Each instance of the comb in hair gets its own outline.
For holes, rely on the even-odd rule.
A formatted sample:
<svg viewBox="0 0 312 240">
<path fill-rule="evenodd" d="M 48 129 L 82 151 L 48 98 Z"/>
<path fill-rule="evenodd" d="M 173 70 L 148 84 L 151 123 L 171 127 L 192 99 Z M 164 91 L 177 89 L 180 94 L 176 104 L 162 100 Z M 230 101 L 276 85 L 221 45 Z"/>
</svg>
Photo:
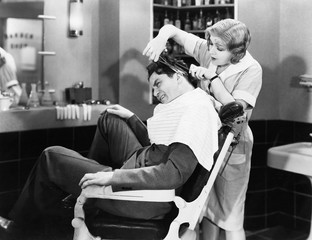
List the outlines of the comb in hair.
<svg viewBox="0 0 312 240">
<path fill-rule="evenodd" d="M 188 75 L 188 69 L 184 66 L 181 64 L 177 62 L 175 62 L 175 65 L 174 65 L 170 63 L 164 58 L 161 56 L 159 56 L 159 60 L 158 61 L 163 64 L 167 66 L 174 71 L 174 72 L 179 73 L 183 75 Z"/>
</svg>

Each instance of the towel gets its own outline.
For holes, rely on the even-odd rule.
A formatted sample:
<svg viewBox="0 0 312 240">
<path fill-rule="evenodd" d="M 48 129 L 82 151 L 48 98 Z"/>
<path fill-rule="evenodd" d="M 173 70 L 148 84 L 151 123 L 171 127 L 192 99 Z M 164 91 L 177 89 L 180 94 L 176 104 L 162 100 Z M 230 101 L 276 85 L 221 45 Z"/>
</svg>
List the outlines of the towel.
<svg viewBox="0 0 312 240">
<path fill-rule="evenodd" d="M 213 162 L 213 155 L 218 149 L 218 130 L 221 126 L 221 122 L 216 111 L 209 95 L 198 87 L 194 90 L 186 93 L 166 104 L 159 104 L 155 107 L 153 116 L 147 120 L 147 128 L 151 143 L 169 145 L 172 143 L 177 142 L 182 143 L 190 147 L 200 164 L 208 170 L 211 169 Z"/>
</svg>

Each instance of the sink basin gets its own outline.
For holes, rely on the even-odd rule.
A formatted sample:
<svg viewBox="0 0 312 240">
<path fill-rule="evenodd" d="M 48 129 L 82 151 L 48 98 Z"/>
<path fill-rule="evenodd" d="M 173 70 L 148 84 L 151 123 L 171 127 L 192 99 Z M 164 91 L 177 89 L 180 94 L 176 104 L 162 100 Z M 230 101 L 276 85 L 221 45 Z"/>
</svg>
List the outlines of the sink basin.
<svg viewBox="0 0 312 240">
<path fill-rule="evenodd" d="M 312 185 L 312 142 L 299 142 L 275 147 L 270 148 L 268 151 L 268 158 L 267 163 L 269 167 L 296 173 L 306 175 L 304 176 L 308 177 Z M 310 232 L 308 238 L 305 240 L 312 240 L 312 214 L 311 212 L 310 225 Z"/>
<path fill-rule="evenodd" d="M 301 174 L 305 175 L 312 178 L 312 142 L 299 142 L 275 147 L 270 148 L 268 151 L 268 159 L 267 163 L 269 167 Z"/>
</svg>

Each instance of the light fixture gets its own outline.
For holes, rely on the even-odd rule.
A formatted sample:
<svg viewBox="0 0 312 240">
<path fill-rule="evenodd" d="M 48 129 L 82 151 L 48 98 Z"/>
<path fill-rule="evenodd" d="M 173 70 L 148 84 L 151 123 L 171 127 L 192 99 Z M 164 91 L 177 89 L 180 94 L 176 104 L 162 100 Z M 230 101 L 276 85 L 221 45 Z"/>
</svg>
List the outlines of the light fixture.
<svg viewBox="0 0 312 240">
<path fill-rule="evenodd" d="M 83 25 L 83 17 L 82 6 L 83 0 L 70 0 L 70 4 L 69 21 L 69 37 L 77 37 L 83 35 L 83 29 L 82 31 Z"/>
</svg>

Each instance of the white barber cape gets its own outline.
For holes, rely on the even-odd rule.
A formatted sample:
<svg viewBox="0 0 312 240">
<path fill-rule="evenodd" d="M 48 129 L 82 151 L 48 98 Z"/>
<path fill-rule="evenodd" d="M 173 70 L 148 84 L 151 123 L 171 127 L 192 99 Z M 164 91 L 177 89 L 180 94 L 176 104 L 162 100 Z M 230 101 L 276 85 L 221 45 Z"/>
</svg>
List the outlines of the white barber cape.
<svg viewBox="0 0 312 240">
<path fill-rule="evenodd" d="M 221 126 L 221 123 L 210 96 L 200 88 L 196 88 L 196 89 L 186 93 L 166 104 L 159 104 L 155 107 L 153 116 L 147 120 L 147 128 L 151 143 L 167 145 L 177 142 L 187 145 L 191 148 L 199 163 L 208 170 L 211 169 L 213 162 L 213 155 L 218 149 L 218 130 Z"/>
</svg>

